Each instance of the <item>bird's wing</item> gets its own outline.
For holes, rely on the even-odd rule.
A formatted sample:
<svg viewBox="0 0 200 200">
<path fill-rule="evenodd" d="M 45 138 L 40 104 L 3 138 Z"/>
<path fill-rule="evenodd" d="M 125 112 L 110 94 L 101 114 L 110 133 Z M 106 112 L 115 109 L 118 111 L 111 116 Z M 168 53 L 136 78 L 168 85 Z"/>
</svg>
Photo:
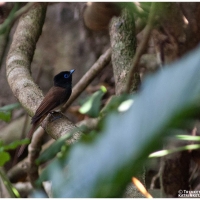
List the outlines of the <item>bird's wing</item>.
<svg viewBox="0 0 200 200">
<path fill-rule="evenodd" d="M 57 87 L 53 86 L 48 92 L 45 97 L 36 111 L 36 112 L 32 119 L 32 124 L 36 123 L 42 117 L 47 114 L 52 110 L 58 106 L 63 103 L 63 95 L 65 96 L 66 89 L 61 87 Z"/>
</svg>

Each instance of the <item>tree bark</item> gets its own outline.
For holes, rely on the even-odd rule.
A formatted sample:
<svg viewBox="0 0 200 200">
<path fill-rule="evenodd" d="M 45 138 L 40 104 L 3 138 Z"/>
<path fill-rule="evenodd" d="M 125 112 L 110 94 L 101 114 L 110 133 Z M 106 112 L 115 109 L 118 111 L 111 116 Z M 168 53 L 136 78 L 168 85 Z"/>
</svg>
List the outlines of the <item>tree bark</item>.
<svg viewBox="0 0 200 200">
<path fill-rule="evenodd" d="M 132 60 L 136 50 L 136 40 L 135 23 L 133 15 L 133 13 L 126 8 L 122 11 L 122 15 L 119 17 L 114 17 L 111 22 L 110 29 L 110 36 L 112 51 L 112 62 L 115 81 L 115 91 L 117 95 L 121 94 L 125 89 L 126 84 L 129 72 L 132 65 Z M 132 91 L 137 90 L 140 80 L 138 71 L 137 70 L 134 77 L 136 78 L 132 88 Z"/>
<path fill-rule="evenodd" d="M 6 68 L 7 72 L 7 79 L 12 91 L 14 95 L 25 109 L 32 117 L 41 102 L 43 97 L 42 91 L 39 88 L 34 82 L 31 76 L 30 72 L 30 68 L 37 42 L 41 33 L 45 18 L 47 3 L 39 3 L 34 5 L 32 9 L 21 17 L 15 33 L 13 39 L 7 58 L 7 64 Z"/>
<path fill-rule="evenodd" d="M 136 37 L 135 22 L 133 14 L 129 9 L 126 8 L 122 10 L 122 13 L 120 17 L 115 17 L 111 20 L 110 29 L 110 35 L 112 54 L 112 63 L 114 75 L 115 83 L 115 91 L 117 95 L 118 95 L 122 94 L 125 90 L 126 86 L 126 83 L 128 79 L 129 72 L 132 66 L 132 63 L 133 57 L 136 51 Z M 128 186 L 125 192 L 124 197 L 130 197 L 128 198 L 139 197 L 145 197 L 136 189 L 137 188 L 131 184 L 132 187 Z M 135 91 L 137 90 L 140 83 L 140 79 L 139 72 L 140 71 L 136 70 L 134 75 L 134 79 L 132 82 L 133 84 L 131 88 L 131 91 Z M 144 185 L 145 181 L 145 174 L 143 169 L 142 171 L 138 176 L 139 179 Z"/>
<path fill-rule="evenodd" d="M 7 64 L 6 68 L 7 72 L 7 79 L 13 93 L 30 116 L 33 116 L 36 110 L 44 97 L 41 90 L 39 88 L 35 83 L 30 73 L 30 68 L 37 42 L 42 32 L 42 28 L 44 23 L 47 6 L 47 3 L 36 3 L 29 11 L 21 17 L 15 33 L 13 39 L 7 58 Z M 48 133 L 50 133 L 52 137 L 57 139 L 63 135 L 68 130 L 77 127 L 64 117 L 65 123 L 63 123 L 63 120 L 57 120 L 56 129 L 52 127 L 54 123 L 49 123 L 48 120 L 44 121 L 50 124 L 43 124 L 43 127 L 47 127 Z"/>
</svg>

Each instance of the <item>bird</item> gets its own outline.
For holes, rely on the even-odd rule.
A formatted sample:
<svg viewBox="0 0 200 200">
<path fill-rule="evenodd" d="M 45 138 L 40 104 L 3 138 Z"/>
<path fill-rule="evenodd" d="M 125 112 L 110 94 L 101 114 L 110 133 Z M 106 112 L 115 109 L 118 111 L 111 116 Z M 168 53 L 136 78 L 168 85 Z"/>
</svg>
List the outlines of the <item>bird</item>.
<svg viewBox="0 0 200 200">
<path fill-rule="evenodd" d="M 28 140 L 29 138 L 30 140 L 35 130 L 38 126 L 44 119 L 49 113 L 53 112 L 53 110 L 60 108 L 63 104 L 67 102 L 67 101 L 71 95 L 72 91 L 72 75 L 75 70 L 73 69 L 69 71 L 63 71 L 54 76 L 54 83 L 45 96 L 43 100 L 37 109 L 31 121 L 32 126 L 30 130 L 27 135 Z M 27 145 L 22 145 L 19 150 L 17 154 L 18 157 L 20 157 L 24 150 L 26 146 Z"/>
</svg>

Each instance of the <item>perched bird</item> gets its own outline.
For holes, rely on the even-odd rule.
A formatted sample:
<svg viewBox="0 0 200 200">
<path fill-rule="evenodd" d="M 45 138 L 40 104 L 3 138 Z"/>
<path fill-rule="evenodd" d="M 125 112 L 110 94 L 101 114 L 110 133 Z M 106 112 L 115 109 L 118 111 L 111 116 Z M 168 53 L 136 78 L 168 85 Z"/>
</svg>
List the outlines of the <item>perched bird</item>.
<svg viewBox="0 0 200 200">
<path fill-rule="evenodd" d="M 31 138 L 34 132 L 37 127 L 44 119 L 48 114 L 49 113 L 58 108 L 62 106 L 69 98 L 71 94 L 72 90 L 72 75 L 75 70 L 73 68 L 73 70 L 61 72 L 54 77 L 54 84 L 50 89 L 41 103 L 36 111 L 35 115 L 32 117 L 32 121 L 31 122 L 32 126 L 30 130 L 27 135 L 27 138 Z M 26 146 L 27 145 L 22 145 L 19 150 L 18 153 L 18 157 L 22 154 Z"/>
</svg>

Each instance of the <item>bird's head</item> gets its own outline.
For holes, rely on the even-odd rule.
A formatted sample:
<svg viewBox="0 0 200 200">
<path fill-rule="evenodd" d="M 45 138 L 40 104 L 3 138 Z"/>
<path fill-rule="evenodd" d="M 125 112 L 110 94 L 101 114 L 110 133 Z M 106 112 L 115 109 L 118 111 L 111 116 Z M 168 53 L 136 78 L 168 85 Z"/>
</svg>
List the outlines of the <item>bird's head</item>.
<svg viewBox="0 0 200 200">
<path fill-rule="evenodd" d="M 68 87 L 66 86 L 71 85 L 72 81 L 72 75 L 75 70 L 73 69 L 69 71 L 63 71 L 58 74 L 54 76 L 54 86 L 64 87 Z"/>
</svg>

